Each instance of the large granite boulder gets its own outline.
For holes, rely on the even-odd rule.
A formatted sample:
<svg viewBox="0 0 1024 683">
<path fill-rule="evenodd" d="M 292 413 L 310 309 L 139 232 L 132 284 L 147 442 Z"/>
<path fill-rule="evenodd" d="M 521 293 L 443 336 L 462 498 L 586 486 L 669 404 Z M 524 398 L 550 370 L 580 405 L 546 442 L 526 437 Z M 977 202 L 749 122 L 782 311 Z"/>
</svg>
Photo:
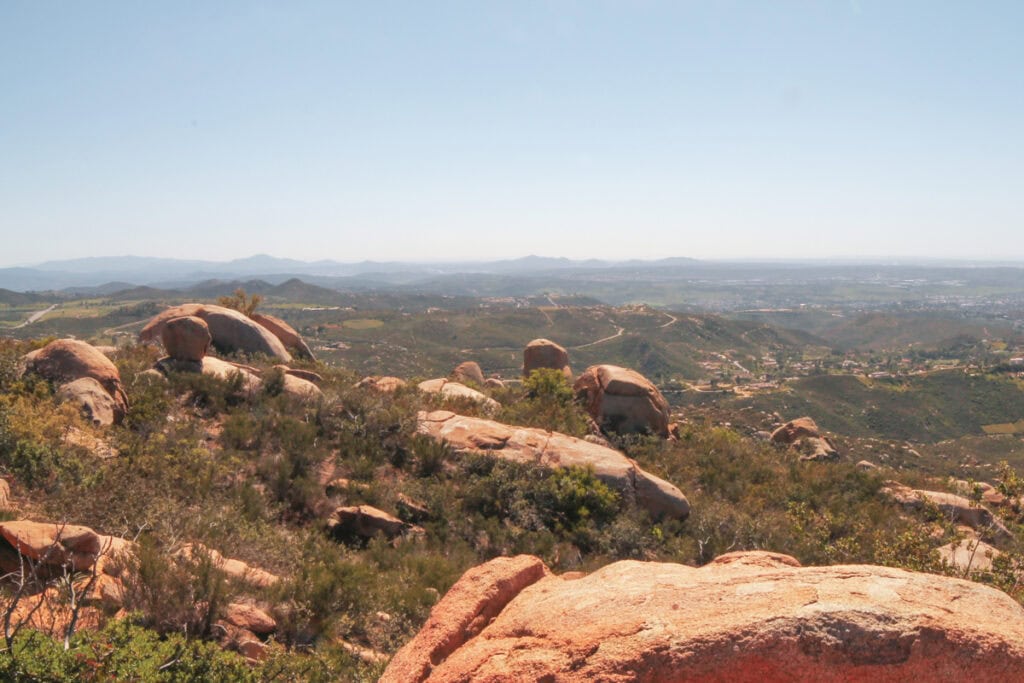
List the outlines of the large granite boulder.
<svg viewBox="0 0 1024 683">
<path fill-rule="evenodd" d="M 642 375 L 632 370 L 612 365 L 590 366 L 576 381 L 573 388 L 591 416 L 604 430 L 620 433 L 648 432 L 668 438 L 669 434 L 670 413 L 668 403 L 655 385 Z"/>
<path fill-rule="evenodd" d="M 802 567 L 791 557 L 761 551 L 726 554 L 701 568 L 665 563 L 618 561 L 581 578 L 554 577 L 536 557 L 499 558 L 467 571 L 436 606 L 421 631 L 395 655 L 381 678 L 381 683 L 537 681 L 662 681 L 727 683 L 761 683 L 765 681 L 870 681 L 874 683 L 1024 680 L 1024 607 L 994 588 L 963 580 L 874 566 Z"/>
<path fill-rule="evenodd" d="M 531 463 L 550 468 L 573 467 L 591 467 L 598 478 L 656 517 L 685 518 L 689 513 L 689 502 L 674 485 L 644 471 L 635 463 L 617 450 L 570 436 L 540 429 L 507 425 L 491 420 L 457 415 L 448 411 L 419 412 L 417 432 L 448 443 L 455 452 L 480 454 L 521 463 Z"/>
<path fill-rule="evenodd" d="M 528 343 L 524 350 L 523 359 L 523 376 L 528 378 L 532 371 L 539 369 L 553 369 L 561 371 L 569 382 L 572 382 L 572 374 L 567 350 L 558 344 L 547 339 L 539 338 Z"/>
<path fill-rule="evenodd" d="M 478 386 L 484 386 L 485 380 L 482 370 L 479 364 L 474 361 L 465 361 L 457 366 L 453 371 L 451 375 L 451 380 L 460 383 L 472 382 Z"/>
<path fill-rule="evenodd" d="M 166 321 L 162 328 L 161 339 L 168 356 L 175 360 L 199 362 L 204 358 L 212 342 L 212 338 L 208 325 L 203 319 L 196 316 L 180 316 Z"/>
<path fill-rule="evenodd" d="M 119 422 L 124 416 L 128 407 L 127 395 L 123 387 L 118 369 L 109 358 L 88 343 L 73 339 L 60 339 L 52 342 L 41 348 L 27 354 L 21 359 L 22 373 L 35 373 L 59 386 L 65 385 L 84 378 L 90 378 L 99 384 L 112 401 L 113 422 Z M 81 395 L 85 385 L 79 385 L 67 392 L 69 399 Z"/>
</svg>

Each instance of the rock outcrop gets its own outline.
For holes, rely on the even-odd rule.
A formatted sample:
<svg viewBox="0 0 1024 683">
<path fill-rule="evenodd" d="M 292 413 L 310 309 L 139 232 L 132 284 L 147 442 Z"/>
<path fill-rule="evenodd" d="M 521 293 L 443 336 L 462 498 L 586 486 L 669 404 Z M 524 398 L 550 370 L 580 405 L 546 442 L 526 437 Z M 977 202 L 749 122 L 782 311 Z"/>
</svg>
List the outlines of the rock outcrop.
<svg viewBox="0 0 1024 683">
<path fill-rule="evenodd" d="M 174 360 L 200 362 L 205 356 L 212 342 L 212 337 L 208 326 L 204 320 L 195 316 L 182 316 L 167 320 L 161 330 L 161 339 L 168 356 Z"/>
<path fill-rule="evenodd" d="M 685 518 L 689 512 L 688 501 L 679 489 L 667 482 L 642 470 L 637 464 L 616 450 L 573 437 L 540 429 L 507 425 L 491 420 L 457 415 L 448 411 L 419 412 L 417 431 L 440 441 L 445 441 L 457 452 L 470 452 L 522 463 L 532 463 L 551 468 L 572 467 L 591 467 L 598 478 L 656 517 Z"/>
<path fill-rule="evenodd" d="M 222 352 L 227 353 L 238 351 L 250 354 L 262 354 L 286 363 L 291 360 L 291 356 L 282 343 L 271 331 L 238 311 L 220 306 L 204 304 L 184 304 L 166 310 L 151 319 L 140 333 L 140 340 L 145 341 L 153 341 L 162 337 L 163 329 L 169 321 L 177 317 L 190 316 L 201 318 L 208 326 L 213 346 Z"/>
<path fill-rule="evenodd" d="M 501 409 L 500 403 L 480 392 L 457 382 L 442 378 L 422 381 L 418 386 L 419 390 L 425 393 L 439 394 L 444 398 L 450 400 L 466 400 L 480 404 L 487 410 L 493 413 Z"/>
<path fill-rule="evenodd" d="M 289 395 L 305 401 L 315 401 L 323 398 L 323 394 L 319 387 L 313 382 L 287 372 L 283 377 L 284 379 L 283 392 Z"/>
<path fill-rule="evenodd" d="M 567 350 L 558 344 L 547 339 L 535 339 L 528 343 L 524 350 L 523 359 L 523 376 L 528 377 L 533 370 L 548 368 L 561 371 L 570 383 L 573 378 Z"/>
<path fill-rule="evenodd" d="M 792 557 L 762 552 L 726 554 L 700 569 L 676 564 L 620 561 L 572 581 L 551 575 L 536 557 L 499 558 L 467 572 L 433 609 L 421 632 L 395 655 L 381 679 L 382 683 L 537 681 L 654 681 L 759 683 L 763 681 L 870 681 L 880 683 L 903 681 L 1020 680 L 1024 675 L 1024 609 L 1003 592 L 968 581 L 875 566 L 800 567 Z"/>
<path fill-rule="evenodd" d="M 100 554 L 102 547 L 101 536 L 91 529 L 83 526 L 25 521 L 0 522 L 0 536 L 15 551 L 34 561 L 53 566 L 69 566 L 78 571 L 84 571 L 91 568 Z"/>
<path fill-rule="evenodd" d="M 451 380 L 460 383 L 472 382 L 478 386 L 484 386 L 485 382 L 485 378 L 482 370 L 479 364 L 474 361 L 465 361 L 457 366 L 453 371 L 451 375 Z"/>
<path fill-rule="evenodd" d="M 880 493 L 908 509 L 919 510 L 927 506 L 932 506 L 951 521 L 965 525 L 983 534 L 999 540 L 1006 540 L 1013 537 L 1001 520 L 985 507 L 977 504 L 966 498 L 951 493 L 912 489 L 895 481 L 887 481 Z"/>
<path fill-rule="evenodd" d="M 278 338 L 285 347 L 297 357 L 315 361 L 315 356 L 301 335 L 286 322 L 272 315 L 255 313 L 250 317 L 255 322 L 271 332 L 274 336 Z"/>
<path fill-rule="evenodd" d="M 258 390 L 262 383 L 256 369 L 246 365 L 234 363 L 210 356 L 206 356 L 200 362 L 188 361 L 177 361 L 169 357 L 159 360 L 155 368 L 165 375 L 171 372 L 191 372 L 204 374 L 223 380 L 229 380 L 237 375 L 241 377 L 242 388 L 247 391 L 253 391 Z"/>
<path fill-rule="evenodd" d="M 369 505 L 357 505 L 359 506 L 340 507 L 336 509 L 329 519 L 327 526 L 334 534 L 340 537 L 357 537 L 363 539 L 371 539 L 378 535 L 382 535 L 390 541 L 406 534 L 418 535 L 423 533 L 423 529 L 405 522 L 384 511 Z"/>
<path fill-rule="evenodd" d="M 822 434 L 814 420 L 809 417 L 802 417 L 786 423 L 773 431 L 770 438 L 773 443 L 789 446 L 801 453 L 800 460 L 831 460 L 837 458 L 839 454 L 831 440 Z"/>
<path fill-rule="evenodd" d="M 59 386 L 65 385 L 84 378 L 89 378 L 97 382 L 113 401 L 113 421 L 118 422 L 124 417 L 128 406 L 127 395 L 123 387 L 118 369 L 109 358 L 88 343 L 72 339 L 59 339 L 24 356 L 21 361 L 22 373 L 35 373 Z M 79 391 L 83 384 L 67 392 L 73 397 L 81 395 Z M 95 421 L 97 416 L 93 415 L 89 417 Z"/>
<path fill-rule="evenodd" d="M 966 574 L 992 570 L 994 560 L 1002 554 L 999 550 L 984 542 L 973 538 L 952 542 L 938 548 L 939 556 L 944 562 Z"/>
<path fill-rule="evenodd" d="M 601 428 L 610 431 L 620 433 L 649 432 L 667 438 L 669 434 L 670 411 L 667 402 L 655 385 L 640 374 L 632 370 L 612 365 L 590 366 L 576 381 L 573 386 L 578 398 L 582 399 L 588 412 Z"/>
<path fill-rule="evenodd" d="M 203 556 L 207 556 L 213 565 L 232 578 L 237 579 L 257 588 L 267 588 L 276 584 L 280 581 L 280 577 L 265 570 L 237 559 L 227 558 L 217 551 L 198 543 L 185 544 L 178 552 L 176 556 L 189 561 L 196 561 Z"/>
<path fill-rule="evenodd" d="M 404 380 L 397 377 L 387 376 L 370 376 L 362 379 L 356 384 L 356 388 L 365 389 L 387 394 L 391 394 L 408 385 Z"/>
</svg>

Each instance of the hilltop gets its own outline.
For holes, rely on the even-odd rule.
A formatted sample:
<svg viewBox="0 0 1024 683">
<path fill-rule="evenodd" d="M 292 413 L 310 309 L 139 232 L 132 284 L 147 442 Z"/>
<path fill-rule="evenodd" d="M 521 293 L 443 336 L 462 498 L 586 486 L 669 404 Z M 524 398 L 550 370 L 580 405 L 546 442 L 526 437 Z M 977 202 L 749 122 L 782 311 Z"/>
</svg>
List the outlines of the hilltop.
<svg viewBox="0 0 1024 683">
<path fill-rule="evenodd" d="M 624 559 L 646 566 L 703 567 L 712 593 L 731 551 L 773 551 L 785 567 L 859 564 L 884 583 L 903 570 L 935 575 L 914 580 L 934 591 L 952 590 L 946 576 L 968 577 L 1019 598 L 1024 450 L 1013 432 L 1024 411 L 1024 388 L 1008 361 L 1015 339 L 985 339 L 912 358 L 834 348 L 821 336 L 760 321 L 551 295 L 494 299 L 386 292 L 337 293 L 294 280 L 277 284 L 246 282 L 252 291 L 231 294 L 232 282 L 208 282 L 193 290 L 137 290 L 117 296 L 68 300 L 0 344 L 0 475 L 8 488 L 0 533 L 0 558 L 32 553 L 33 593 L 7 592 L 8 605 L 42 604 L 50 616 L 58 641 L 16 636 L 17 656 L 0 655 L 4 675 L 117 676 L 169 666 L 180 675 L 226 680 L 372 680 L 425 625 L 447 591 L 463 592 L 474 570 L 495 559 L 530 554 L 532 571 L 570 577 L 585 572 L 597 591 Z M 88 391 L 38 358 L 50 339 L 72 332 L 96 345 L 62 342 L 67 349 L 87 347 L 103 381 Z M 55 576 L 72 564 L 88 579 L 67 656 L 60 644 L 70 606 Z M 524 349 L 537 336 L 557 340 L 569 363 L 523 377 Z M 292 334 L 302 335 L 318 360 L 300 358 Z M 252 317 L 195 298 L 223 298 Z M 515 598 L 514 610 L 530 610 L 529 590 Z M 260 313 L 274 315 L 284 327 L 261 327 Z M 965 561 L 957 551 L 991 547 Z M 632 369 L 583 372 L 601 364 Z M 134 652 L 160 653 L 143 662 Z M 172 319 L 176 336 L 162 335 Z"/>
</svg>

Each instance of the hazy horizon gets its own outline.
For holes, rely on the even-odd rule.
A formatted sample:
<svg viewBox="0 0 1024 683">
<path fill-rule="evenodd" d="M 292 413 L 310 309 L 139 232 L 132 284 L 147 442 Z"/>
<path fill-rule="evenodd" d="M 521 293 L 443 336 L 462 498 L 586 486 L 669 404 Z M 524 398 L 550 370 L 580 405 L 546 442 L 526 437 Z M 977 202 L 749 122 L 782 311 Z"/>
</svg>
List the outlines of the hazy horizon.
<svg viewBox="0 0 1024 683">
<path fill-rule="evenodd" d="M 686 257 L 706 260 L 1023 261 L 1024 111 L 1024 47 L 1017 36 L 1024 5 L 1000 1 L 981 7 L 923 2 L 883 3 L 864 0 L 826 3 L 649 2 L 385 3 L 369 6 L 330 2 L 55 5 L 13 1 L 0 6 L 0 227 L 2 267 L 117 253 L 224 262 L 262 252 L 300 260 L 443 262 L 492 261 L 529 255 L 614 260 Z"/>
</svg>

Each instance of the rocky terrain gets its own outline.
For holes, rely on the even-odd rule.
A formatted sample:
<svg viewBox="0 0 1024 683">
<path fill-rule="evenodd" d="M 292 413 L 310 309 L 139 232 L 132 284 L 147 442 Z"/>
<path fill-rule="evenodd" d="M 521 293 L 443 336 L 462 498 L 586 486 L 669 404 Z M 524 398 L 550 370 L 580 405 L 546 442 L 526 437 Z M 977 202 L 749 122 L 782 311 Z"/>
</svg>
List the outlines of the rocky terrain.
<svg viewBox="0 0 1024 683">
<path fill-rule="evenodd" d="M 475 358 L 463 358 L 442 378 L 365 376 L 317 361 L 307 341 L 282 318 L 257 313 L 243 295 L 236 307 L 190 302 L 155 312 L 133 343 L 104 349 L 76 339 L 0 340 L 0 539 L 6 648 L 0 655 L 4 679 L 514 681 L 519 680 L 1009 680 L 1024 677 L 1021 531 L 1023 482 L 1008 464 L 985 481 L 943 478 L 844 452 L 843 436 L 820 428 L 813 415 L 745 414 L 742 425 L 710 422 L 697 411 L 673 409 L 654 381 L 632 368 L 601 362 L 573 375 L 571 352 L 555 341 L 537 338 L 521 347 L 521 378 L 499 378 Z"/>
</svg>

